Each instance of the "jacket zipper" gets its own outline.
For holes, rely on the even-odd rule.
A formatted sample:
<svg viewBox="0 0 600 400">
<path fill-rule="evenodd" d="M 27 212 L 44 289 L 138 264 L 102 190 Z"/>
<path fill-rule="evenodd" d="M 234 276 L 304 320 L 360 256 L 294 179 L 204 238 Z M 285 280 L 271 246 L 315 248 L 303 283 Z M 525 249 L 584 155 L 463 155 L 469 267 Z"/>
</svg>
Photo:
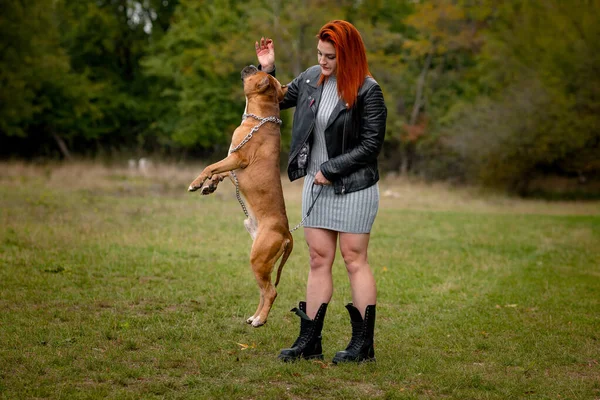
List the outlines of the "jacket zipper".
<svg viewBox="0 0 600 400">
<path fill-rule="evenodd" d="M 344 154 L 345 152 L 346 131 L 347 120 L 348 118 L 349 111 L 347 109 L 344 115 L 343 134 L 342 141 L 342 153 L 340 154 Z M 345 190 L 344 177 L 342 177 L 342 184 L 341 193 L 345 195 Z"/>
</svg>

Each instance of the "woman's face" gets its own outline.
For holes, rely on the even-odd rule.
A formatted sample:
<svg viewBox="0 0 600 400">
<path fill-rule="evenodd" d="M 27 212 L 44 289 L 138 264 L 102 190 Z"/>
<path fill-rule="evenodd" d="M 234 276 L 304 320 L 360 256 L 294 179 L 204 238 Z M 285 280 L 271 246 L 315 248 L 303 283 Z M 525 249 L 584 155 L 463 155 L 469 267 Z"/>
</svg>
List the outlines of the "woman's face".
<svg viewBox="0 0 600 400">
<path fill-rule="evenodd" d="M 319 40 L 317 48 L 318 52 L 318 62 L 321 68 L 321 73 L 325 76 L 335 76 L 337 70 L 337 66 L 336 51 L 334 46 L 331 42 L 323 41 Z"/>
</svg>

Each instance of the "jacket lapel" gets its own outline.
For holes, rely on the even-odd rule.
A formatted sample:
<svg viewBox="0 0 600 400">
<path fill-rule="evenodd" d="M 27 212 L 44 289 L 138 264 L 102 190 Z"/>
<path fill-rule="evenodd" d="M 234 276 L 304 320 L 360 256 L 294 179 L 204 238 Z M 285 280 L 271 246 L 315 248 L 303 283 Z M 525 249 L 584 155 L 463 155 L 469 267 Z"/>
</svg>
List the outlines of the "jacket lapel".
<svg viewBox="0 0 600 400">
<path fill-rule="evenodd" d="M 323 85 L 318 86 L 318 82 L 320 77 L 320 69 L 316 69 L 314 73 L 306 76 L 307 80 L 305 83 L 309 86 L 312 93 L 310 93 L 308 98 L 309 102 L 309 106 L 316 116 L 321 99 L 323 89 Z M 328 121 L 326 128 L 330 126 L 335 120 L 341 112 L 347 108 L 345 103 L 343 99 L 339 99 Z"/>
<path fill-rule="evenodd" d="M 308 99 L 309 103 L 309 107 L 313 112 L 316 115 L 321 98 L 322 91 L 323 87 L 322 86 L 318 86 L 318 82 L 320 77 L 320 70 L 317 70 L 316 73 L 311 74 L 307 76 L 307 80 L 306 83 L 309 88 L 309 95 Z"/>
<path fill-rule="evenodd" d="M 331 114 L 329 118 L 325 129 L 327 129 L 335 120 L 341 112 L 347 108 L 345 103 L 343 99 L 340 98 L 337 103 Z"/>
<path fill-rule="evenodd" d="M 322 91 L 322 86 L 317 87 L 316 84 L 308 98 L 309 102 L 309 106 L 315 115 L 317 114 L 318 107 L 320 103 Z"/>
</svg>

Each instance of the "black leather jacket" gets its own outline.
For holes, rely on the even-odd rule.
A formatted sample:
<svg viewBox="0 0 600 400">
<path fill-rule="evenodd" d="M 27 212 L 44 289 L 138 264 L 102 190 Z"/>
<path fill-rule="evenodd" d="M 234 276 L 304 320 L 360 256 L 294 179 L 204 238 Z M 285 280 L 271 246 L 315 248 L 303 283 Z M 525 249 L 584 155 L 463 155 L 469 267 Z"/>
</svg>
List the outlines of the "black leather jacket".
<svg viewBox="0 0 600 400">
<path fill-rule="evenodd" d="M 364 189 L 376 183 L 379 179 L 377 157 L 381 150 L 385 135 L 387 112 L 380 86 L 373 78 L 367 77 L 359 91 L 355 105 L 349 110 L 341 99 L 334 109 L 325 130 L 325 138 L 329 160 L 321 165 L 321 172 L 333 185 L 336 194 L 348 193 Z M 293 120 L 292 139 L 287 171 L 291 182 L 306 175 L 315 121 L 323 86 L 318 86 L 321 68 L 317 65 L 306 70 L 289 84 L 287 93 L 280 105 L 281 109 L 296 107 Z"/>
</svg>

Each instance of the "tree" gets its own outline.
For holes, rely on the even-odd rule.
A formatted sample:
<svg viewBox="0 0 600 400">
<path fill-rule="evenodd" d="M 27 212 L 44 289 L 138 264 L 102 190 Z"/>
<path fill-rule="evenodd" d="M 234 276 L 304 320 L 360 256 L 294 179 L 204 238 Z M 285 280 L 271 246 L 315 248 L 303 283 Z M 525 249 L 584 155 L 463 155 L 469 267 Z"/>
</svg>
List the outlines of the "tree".
<svg viewBox="0 0 600 400">
<path fill-rule="evenodd" d="M 168 24 L 168 17 L 177 2 L 164 0 L 111 0 L 88 2 L 75 2 L 64 0 L 35 0 L 28 2 L 5 2 L 0 19 L 0 42 L 3 49 L 0 59 L 0 80 L 2 84 L 0 95 L 0 134 L 8 143 L 5 151 L 25 155 L 52 155 L 49 144 L 54 141 L 64 158 L 68 158 L 73 150 L 78 153 L 89 152 L 92 146 L 92 155 L 104 147 L 131 147 L 146 141 L 153 100 L 148 94 L 152 83 L 141 72 L 139 61 L 151 41 L 159 39 Z"/>
<path fill-rule="evenodd" d="M 427 146 L 435 146 L 438 139 L 434 133 L 436 128 L 430 122 L 438 123 L 460 97 L 464 97 L 470 86 L 467 76 L 483 43 L 481 36 L 481 15 L 474 15 L 468 1 L 434 0 L 417 4 L 414 11 L 405 20 L 406 25 L 412 29 L 412 33 L 404 43 L 405 60 L 413 74 L 412 106 L 402 133 L 399 137 L 402 151 L 402 163 L 399 171 L 405 175 L 413 165 L 417 150 L 417 141 L 425 139 L 424 151 L 428 151 Z"/>
<path fill-rule="evenodd" d="M 537 175 L 548 173 L 592 175 L 600 172 L 600 85 L 597 67 L 600 63 L 600 29 L 596 23 L 600 16 L 600 0 L 579 0 L 576 5 L 567 6 L 559 0 L 536 1 L 532 0 L 521 0 L 502 5 L 496 11 L 495 21 L 490 31 L 490 39 L 485 49 L 481 64 L 485 73 L 481 75 L 482 87 L 489 87 L 489 92 L 451 117 L 452 122 L 448 127 L 448 143 L 473 166 L 473 177 L 481 182 L 504 186 L 525 194 L 529 181 Z"/>
<path fill-rule="evenodd" d="M 97 97 L 95 102 L 102 111 L 102 118 L 92 125 L 87 121 L 82 121 L 83 128 L 89 131 L 88 137 L 95 139 L 97 144 L 102 147 L 129 148 L 138 147 L 138 151 L 143 151 L 144 147 L 152 147 L 156 142 L 154 133 L 151 128 L 155 110 L 160 107 L 160 100 L 153 95 L 153 78 L 145 75 L 140 64 L 141 59 L 145 56 L 150 45 L 162 38 L 169 25 L 169 20 L 178 2 L 172 0 L 166 1 L 99 0 L 94 2 L 65 2 L 62 26 L 66 27 L 62 35 L 63 43 L 69 54 L 74 69 L 85 74 L 97 87 Z"/>
<path fill-rule="evenodd" d="M 240 43 L 236 41 L 245 30 L 245 9 L 239 2 L 227 0 L 209 1 L 182 0 L 174 13 L 171 27 L 161 40 L 157 42 L 143 62 L 146 74 L 154 79 L 159 89 L 157 94 L 165 104 L 153 122 L 162 136 L 171 145 L 189 148 L 200 148 L 213 150 L 225 147 L 229 142 L 231 132 L 239 123 L 244 102 L 241 93 L 240 68 L 239 57 Z"/>
<path fill-rule="evenodd" d="M 6 2 L 3 7 L 3 12 L 0 16 L 0 33 L 2 49 L 0 59 L 0 79 L 2 90 L 0 94 L 0 134 L 8 139 L 15 138 L 28 138 L 30 143 L 54 141 L 65 158 L 69 158 L 70 154 L 66 141 L 78 134 L 78 126 L 74 121 L 78 118 L 86 118 L 93 121 L 99 117 L 99 110 L 92 102 L 94 95 L 92 86 L 84 74 L 79 74 L 71 69 L 68 55 L 61 46 L 57 15 L 61 5 L 51 0 L 38 0 L 25 6 L 23 2 Z"/>
</svg>

